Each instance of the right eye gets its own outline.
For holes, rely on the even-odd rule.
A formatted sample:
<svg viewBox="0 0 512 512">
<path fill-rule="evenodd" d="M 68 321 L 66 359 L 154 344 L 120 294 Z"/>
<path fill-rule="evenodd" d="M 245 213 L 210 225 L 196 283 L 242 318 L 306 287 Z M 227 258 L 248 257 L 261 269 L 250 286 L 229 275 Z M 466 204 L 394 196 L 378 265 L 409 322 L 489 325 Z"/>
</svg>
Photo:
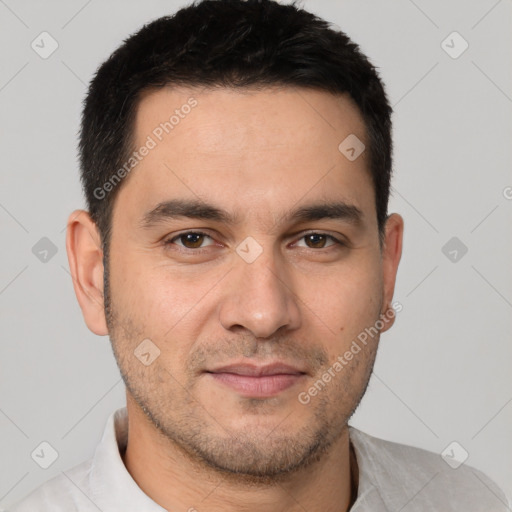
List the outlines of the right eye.
<svg viewBox="0 0 512 512">
<path fill-rule="evenodd" d="M 168 245 L 175 244 L 188 250 L 192 251 L 203 248 L 201 246 L 205 238 L 213 239 L 205 233 L 196 231 L 187 231 L 174 236 L 163 243 L 167 246 Z M 176 244 L 177 239 L 181 242 Z"/>
</svg>

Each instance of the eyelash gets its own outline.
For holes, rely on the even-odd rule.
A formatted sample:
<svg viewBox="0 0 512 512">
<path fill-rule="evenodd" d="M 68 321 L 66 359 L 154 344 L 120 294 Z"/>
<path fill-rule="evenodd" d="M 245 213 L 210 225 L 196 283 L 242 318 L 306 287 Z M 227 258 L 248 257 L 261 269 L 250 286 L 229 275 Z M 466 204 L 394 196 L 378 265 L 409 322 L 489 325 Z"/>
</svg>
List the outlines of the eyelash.
<svg viewBox="0 0 512 512">
<path fill-rule="evenodd" d="M 322 250 L 326 250 L 333 247 L 337 245 L 341 247 L 346 245 L 345 243 L 333 236 L 326 233 L 313 231 L 304 234 L 298 239 L 300 240 L 310 235 L 319 235 L 324 236 L 333 241 L 334 245 L 327 247 L 317 249 L 305 247 L 317 252 Z M 186 231 L 174 236 L 171 238 L 164 241 L 164 245 L 166 246 L 174 244 L 174 241 L 180 238 L 189 234 L 200 235 L 207 237 L 213 240 L 211 236 L 201 231 Z M 179 251 L 200 254 L 208 248 L 198 248 L 194 249 L 181 246 L 177 246 L 180 247 Z"/>
</svg>

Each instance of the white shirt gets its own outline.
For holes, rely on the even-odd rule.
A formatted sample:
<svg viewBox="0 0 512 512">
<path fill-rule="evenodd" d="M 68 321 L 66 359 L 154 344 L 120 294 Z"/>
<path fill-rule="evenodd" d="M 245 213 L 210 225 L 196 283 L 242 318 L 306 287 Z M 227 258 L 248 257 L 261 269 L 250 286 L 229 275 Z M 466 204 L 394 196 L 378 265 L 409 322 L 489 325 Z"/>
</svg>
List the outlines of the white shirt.
<svg viewBox="0 0 512 512">
<path fill-rule="evenodd" d="M 447 512 L 451 511 L 476 512 L 510 512 L 510 504 L 501 490 L 482 473 L 466 465 L 453 469 L 438 455 L 424 450 L 375 438 L 353 427 L 349 427 L 350 437 L 357 458 L 359 473 L 358 497 L 350 512 Z M 123 407 L 112 413 L 108 420 L 103 436 L 95 452 L 93 458 L 53 478 L 36 489 L 9 511 L 11 512 L 168 512 L 153 501 L 139 488 L 125 467 L 119 451 L 126 448 L 128 428 L 127 409 Z"/>
</svg>

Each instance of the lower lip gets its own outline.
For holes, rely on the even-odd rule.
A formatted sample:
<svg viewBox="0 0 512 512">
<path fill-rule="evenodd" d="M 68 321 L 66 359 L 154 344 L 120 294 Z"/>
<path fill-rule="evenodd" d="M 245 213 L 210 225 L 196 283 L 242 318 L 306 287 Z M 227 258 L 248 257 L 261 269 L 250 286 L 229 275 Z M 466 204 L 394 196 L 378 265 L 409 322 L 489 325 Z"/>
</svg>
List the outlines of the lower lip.
<svg viewBox="0 0 512 512">
<path fill-rule="evenodd" d="M 230 373 L 211 373 L 210 375 L 216 380 L 238 392 L 238 393 L 247 397 L 258 398 L 271 397 L 293 386 L 303 379 L 304 374 L 281 374 L 262 376 L 253 376 L 241 375 Z"/>
</svg>

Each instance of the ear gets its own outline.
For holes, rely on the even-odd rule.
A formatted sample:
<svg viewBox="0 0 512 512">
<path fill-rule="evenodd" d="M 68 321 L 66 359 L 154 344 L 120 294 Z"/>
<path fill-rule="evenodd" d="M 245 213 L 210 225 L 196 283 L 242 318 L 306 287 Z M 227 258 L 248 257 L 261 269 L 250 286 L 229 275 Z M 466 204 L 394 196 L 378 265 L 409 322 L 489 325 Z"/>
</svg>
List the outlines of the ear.
<svg viewBox="0 0 512 512">
<path fill-rule="evenodd" d="M 96 225 L 87 212 L 83 210 L 75 210 L 68 218 L 66 245 L 68 260 L 74 288 L 85 321 L 89 329 L 94 333 L 101 336 L 109 334 L 105 318 L 104 307 L 103 280 L 104 271 L 103 264 L 103 251 L 101 245 L 101 239 Z"/>
<path fill-rule="evenodd" d="M 380 315 L 385 315 L 386 321 L 381 333 L 387 331 L 394 323 L 395 315 L 386 315 L 386 313 L 391 307 L 394 291 L 397 271 L 402 252 L 402 247 L 404 224 L 402 217 L 397 214 L 391 214 L 386 221 L 382 253 L 383 289 L 383 310 Z"/>
</svg>

